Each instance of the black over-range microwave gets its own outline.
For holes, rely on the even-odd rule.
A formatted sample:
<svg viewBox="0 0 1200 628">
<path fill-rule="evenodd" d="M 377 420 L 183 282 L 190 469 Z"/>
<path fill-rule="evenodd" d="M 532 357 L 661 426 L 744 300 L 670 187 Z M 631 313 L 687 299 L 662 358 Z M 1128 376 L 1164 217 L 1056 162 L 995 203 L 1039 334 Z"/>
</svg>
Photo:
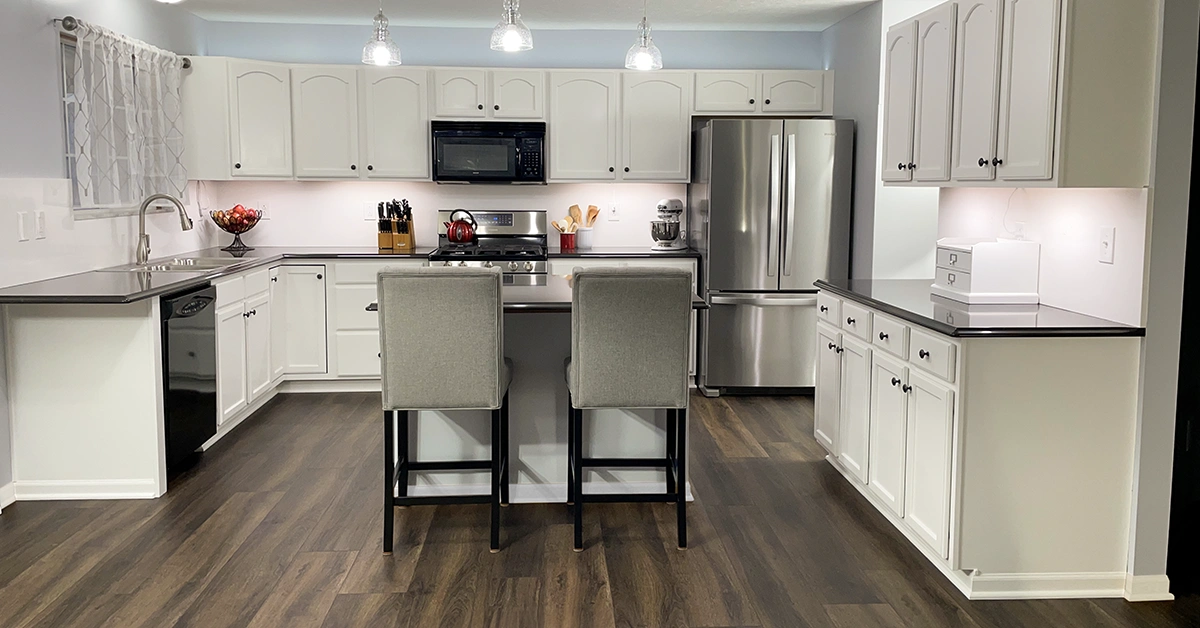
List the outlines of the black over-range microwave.
<svg viewBox="0 0 1200 628">
<path fill-rule="evenodd" d="M 432 141 L 433 181 L 444 183 L 495 183 L 546 184 L 544 152 L 546 122 L 491 122 L 431 121 Z"/>
</svg>

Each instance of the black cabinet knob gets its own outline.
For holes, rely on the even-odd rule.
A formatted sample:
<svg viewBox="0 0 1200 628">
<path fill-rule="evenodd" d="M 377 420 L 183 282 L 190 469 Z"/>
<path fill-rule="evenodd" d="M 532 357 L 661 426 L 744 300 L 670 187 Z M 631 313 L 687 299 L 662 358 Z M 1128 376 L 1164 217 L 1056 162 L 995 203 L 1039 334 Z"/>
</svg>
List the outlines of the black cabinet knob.
<svg viewBox="0 0 1200 628">
<path fill-rule="evenodd" d="M 368 164 L 367 169 L 369 171 L 373 171 L 373 165 Z"/>
<path fill-rule="evenodd" d="M 881 341 L 887 340 L 889 337 L 888 333 L 883 332 L 879 332 L 878 336 Z"/>
<path fill-rule="evenodd" d="M 828 311 L 828 307 L 823 305 L 821 307 L 820 305 L 819 311 L 823 313 Z"/>
<path fill-rule="evenodd" d="M 832 343 L 829 343 L 828 345 L 828 349 L 833 350 L 837 349 L 836 348 L 836 345 Z"/>
<path fill-rule="evenodd" d="M 613 172 L 615 172 L 615 168 L 613 167 L 611 167 L 608 169 L 610 173 Z"/>
<path fill-rule="evenodd" d="M 839 354 L 842 353 L 844 350 L 844 348 L 842 347 L 838 347 L 834 350 Z"/>
<path fill-rule="evenodd" d="M 898 165 L 898 169 L 903 170 L 904 170 L 907 168 L 906 164 L 902 163 L 899 163 Z"/>
<path fill-rule="evenodd" d="M 911 162 L 907 164 L 908 169 L 911 170 L 915 170 L 916 166 L 916 164 Z"/>
<path fill-rule="evenodd" d="M 500 109 L 500 105 L 496 104 L 495 106 L 494 104 L 494 110 L 499 111 Z"/>
<path fill-rule="evenodd" d="M 321 274 L 317 274 L 316 277 L 316 279 L 320 280 L 323 279 L 323 275 Z"/>
<path fill-rule="evenodd" d="M 994 166 L 1002 165 L 1004 163 L 1002 159 L 997 158 L 993 158 L 991 163 Z"/>
<path fill-rule="evenodd" d="M 478 108 L 479 110 L 483 110 L 484 109 L 484 105 L 480 104 L 479 103 Z"/>
<path fill-rule="evenodd" d="M 771 100 L 769 99 L 765 99 L 764 102 L 764 104 L 768 105 L 771 104 Z"/>
<path fill-rule="evenodd" d="M 978 161 L 978 165 L 981 167 L 987 167 L 988 163 L 989 163 L 987 159 L 983 157 L 980 157 Z"/>
<path fill-rule="evenodd" d="M 352 171 L 356 171 L 357 170 L 357 166 L 354 164 L 353 163 L 350 167 L 350 168 Z"/>
<path fill-rule="evenodd" d="M 929 357 L 929 352 L 923 349 L 919 350 L 918 355 L 920 359 L 925 359 Z"/>
<path fill-rule="evenodd" d="M 847 324 L 852 325 L 856 323 L 855 319 L 853 318 L 848 317 L 846 320 Z"/>
<path fill-rule="evenodd" d="M 901 381 L 899 378 L 892 378 L 891 380 L 891 384 L 892 386 L 896 386 L 900 385 Z"/>
<path fill-rule="evenodd" d="M 278 277 L 271 277 L 270 281 L 274 283 L 275 283 L 278 281 Z"/>
<path fill-rule="evenodd" d="M 909 385 L 904 385 L 901 390 L 905 393 L 909 393 L 912 391 L 912 387 Z"/>
<path fill-rule="evenodd" d="M 630 168 L 629 167 L 625 167 L 624 170 L 624 172 L 628 173 L 630 170 Z"/>
<path fill-rule="evenodd" d="M 752 98 L 749 100 L 749 104 L 755 104 L 756 100 Z"/>
<path fill-rule="evenodd" d="M 242 165 L 241 166 L 240 162 L 234 164 L 235 169 L 241 169 Z"/>
</svg>

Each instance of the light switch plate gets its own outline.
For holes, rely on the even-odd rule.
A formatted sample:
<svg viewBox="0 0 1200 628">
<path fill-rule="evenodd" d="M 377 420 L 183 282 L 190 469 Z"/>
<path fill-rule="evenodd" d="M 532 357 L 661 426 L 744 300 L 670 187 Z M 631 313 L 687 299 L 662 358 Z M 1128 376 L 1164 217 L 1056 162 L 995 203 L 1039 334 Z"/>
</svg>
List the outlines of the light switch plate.
<svg viewBox="0 0 1200 628">
<path fill-rule="evenodd" d="M 45 239 L 47 235 L 46 224 L 46 217 L 45 212 L 41 210 L 37 210 L 35 213 L 35 238 L 40 240 Z"/>
<path fill-rule="evenodd" d="M 16 212 L 17 224 L 17 233 L 19 242 L 24 242 L 29 240 L 27 232 L 28 212 Z"/>
<path fill-rule="evenodd" d="M 1110 264 L 1114 264 L 1115 227 L 1107 226 L 1100 228 L 1099 241 L 1099 253 L 1098 258 L 1101 263 Z"/>
<path fill-rule="evenodd" d="M 611 203 L 608 209 L 607 216 L 607 222 L 620 222 L 620 214 L 616 203 Z"/>
</svg>

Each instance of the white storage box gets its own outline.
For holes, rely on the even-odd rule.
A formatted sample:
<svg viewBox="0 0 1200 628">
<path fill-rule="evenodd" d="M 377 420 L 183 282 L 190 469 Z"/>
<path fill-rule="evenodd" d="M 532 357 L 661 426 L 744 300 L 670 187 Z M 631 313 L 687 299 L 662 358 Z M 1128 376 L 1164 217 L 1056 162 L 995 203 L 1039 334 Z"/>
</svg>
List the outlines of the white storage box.
<svg viewBox="0 0 1200 628">
<path fill-rule="evenodd" d="M 1039 304 L 1038 286 L 1040 243 L 1020 240 L 988 240 L 945 238 L 938 241 L 935 275 L 935 282 L 932 287 L 933 294 L 959 302 L 971 304 Z"/>
</svg>

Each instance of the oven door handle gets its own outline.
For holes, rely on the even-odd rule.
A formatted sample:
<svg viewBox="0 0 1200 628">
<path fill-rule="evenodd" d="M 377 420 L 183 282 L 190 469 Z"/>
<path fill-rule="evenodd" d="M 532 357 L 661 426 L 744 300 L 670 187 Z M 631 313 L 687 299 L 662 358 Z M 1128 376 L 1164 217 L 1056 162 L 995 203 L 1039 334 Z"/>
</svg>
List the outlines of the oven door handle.
<svg viewBox="0 0 1200 628">
<path fill-rule="evenodd" d="M 817 305 L 817 300 L 815 296 L 795 296 L 753 295 L 711 295 L 709 300 L 712 305 L 734 305 L 808 307 Z"/>
</svg>

